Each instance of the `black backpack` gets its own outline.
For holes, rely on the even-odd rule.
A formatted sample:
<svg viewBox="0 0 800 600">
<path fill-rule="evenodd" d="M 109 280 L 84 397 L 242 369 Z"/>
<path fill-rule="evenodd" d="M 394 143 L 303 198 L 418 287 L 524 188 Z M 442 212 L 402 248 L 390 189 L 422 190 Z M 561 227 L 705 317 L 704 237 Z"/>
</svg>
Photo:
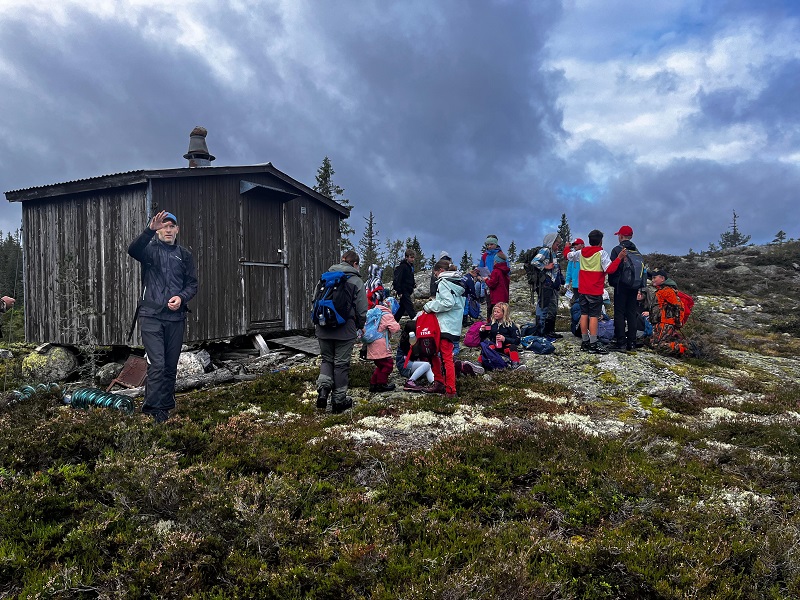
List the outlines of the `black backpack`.
<svg viewBox="0 0 800 600">
<path fill-rule="evenodd" d="M 645 287 L 645 269 L 642 255 L 637 251 L 628 249 L 627 254 L 625 259 L 619 267 L 620 273 L 617 283 L 620 285 L 630 289 L 640 289 Z"/>
<path fill-rule="evenodd" d="M 312 322 L 324 328 L 332 329 L 343 326 L 352 315 L 355 303 L 355 286 L 348 286 L 347 281 L 352 274 L 340 271 L 330 271 L 322 274 L 315 292 L 311 314 Z"/>
</svg>

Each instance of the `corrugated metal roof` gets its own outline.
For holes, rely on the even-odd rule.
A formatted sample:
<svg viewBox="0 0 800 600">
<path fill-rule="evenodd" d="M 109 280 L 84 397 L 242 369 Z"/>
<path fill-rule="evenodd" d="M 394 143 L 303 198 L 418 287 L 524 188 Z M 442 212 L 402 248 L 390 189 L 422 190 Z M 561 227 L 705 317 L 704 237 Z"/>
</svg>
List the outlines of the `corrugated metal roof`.
<svg viewBox="0 0 800 600">
<path fill-rule="evenodd" d="M 11 202 L 46 199 L 68 194 L 133 185 L 145 184 L 149 179 L 239 174 L 245 175 L 254 172 L 269 172 L 290 185 L 313 197 L 342 214 L 345 218 L 349 216 L 349 209 L 319 193 L 279 170 L 269 162 L 247 166 L 207 167 L 185 167 L 169 169 L 145 170 L 136 170 L 26 188 L 5 192 L 6 199 Z"/>
</svg>

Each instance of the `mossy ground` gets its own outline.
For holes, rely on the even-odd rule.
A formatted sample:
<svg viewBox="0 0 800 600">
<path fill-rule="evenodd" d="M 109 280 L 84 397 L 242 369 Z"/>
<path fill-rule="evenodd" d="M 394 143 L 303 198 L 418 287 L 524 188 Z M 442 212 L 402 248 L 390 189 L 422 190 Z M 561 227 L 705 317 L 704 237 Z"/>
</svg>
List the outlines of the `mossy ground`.
<svg viewBox="0 0 800 600">
<path fill-rule="evenodd" d="M 554 428 L 533 416 L 576 410 L 569 389 L 517 372 L 503 379 L 477 378 L 464 381 L 458 399 L 411 395 L 378 405 L 365 402 L 353 412 L 338 416 L 318 414 L 307 392 L 317 372 L 303 368 L 265 375 L 254 382 L 180 396 L 178 413 L 164 425 L 107 410 L 73 410 L 43 398 L 8 406 L 0 415 L 0 593 L 9 597 L 278 598 L 715 598 L 792 597 L 800 594 L 800 501 L 797 497 L 799 438 L 791 423 L 730 422 L 689 424 L 717 391 L 708 385 L 691 398 L 639 398 L 641 406 L 654 413 L 631 436 L 593 436 L 574 428 Z M 431 448 L 394 452 L 389 445 L 363 445 L 328 428 L 352 423 L 365 415 L 426 411 L 449 416 L 459 404 L 482 406 L 485 415 L 503 419 L 507 426 L 443 437 Z M 767 384 L 753 386 L 778 408 L 797 405 L 797 395 Z M 367 367 L 354 365 L 355 392 L 362 394 Z"/>
</svg>

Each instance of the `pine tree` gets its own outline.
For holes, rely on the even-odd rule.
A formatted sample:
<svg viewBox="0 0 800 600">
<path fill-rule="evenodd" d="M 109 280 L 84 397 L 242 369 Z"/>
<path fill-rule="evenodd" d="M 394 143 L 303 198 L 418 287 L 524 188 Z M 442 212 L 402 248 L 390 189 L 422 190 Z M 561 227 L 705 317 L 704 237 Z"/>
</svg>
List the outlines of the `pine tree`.
<svg viewBox="0 0 800 600">
<path fill-rule="evenodd" d="M 512 240 L 508 247 L 508 251 L 507 256 L 509 260 L 509 263 L 513 263 L 517 261 L 517 249 L 514 241 Z"/>
<path fill-rule="evenodd" d="M 321 165 L 318 169 L 316 176 L 316 184 L 313 189 L 323 195 L 349 209 L 353 208 L 349 200 L 343 196 L 345 190 L 334 183 L 332 178 L 335 173 L 328 156 L 325 156 Z M 348 222 L 347 218 L 342 218 L 339 225 L 340 241 L 340 247 L 341 253 L 354 248 L 350 238 L 355 232 Z"/>
<path fill-rule="evenodd" d="M 740 232 L 737 225 L 738 216 L 734 209 L 733 214 L 733 220 L 731 226 L 730 231 L 723 232 L 720 236 L 719 245 L 720 249 L 733 248 L 744 245 L 751 239 L 751 235 L 745 235 Z"/>
<path fill-rule="evenodd" d="M 561 238 L 563 242 L 567 243 L 572 241 L 571 233 L 567 218 L 565 213 L 562 213 L 561 220 L 557 233 Z"/>
<path fill-rule="evenodd" d="M 436 252 L 432 253 L 428 262 L 429 268 L 433 269 L 435 265 L 438 261 L 438 257 L 436 253 L 434 253 Z"/>
<path fill-rule="evenodd" d="M 371 210 L 369 216 L 363 218 L 366 222 L 364 233 L 358 245 L 358 252 L 360 259 L 361 269 L 362 275 L 368 273 L 369 267 L 373 264 L 382 265 L 382 258 L 379 248 L 380 247 L 378 238 L 379 233 L 375 225 L 375 219 Z"/>
<path fill-rule="evenodd" d="M 403 241 L 399 239 L 394 240 L 388 239 L 385 243 L 385 260 L 387 268 L 392 268 L 404 259 L 406 245 L 404 245 Z"/>
<path fill-rule="evenodd" d="M 787 233 L 782 230 L 780 230 L 776 235 L 774 241 L 773 239 L 772 244 L 782 245 L 786 240 L 786 234 Z"/>
<path fill-rule="evenodd" d="M 473 263 L 472 260 L 472 256 L 465 250 L 461 258 L 460 267 L 461 271 L 466 273 L 471 267 Z"/>
</svg>

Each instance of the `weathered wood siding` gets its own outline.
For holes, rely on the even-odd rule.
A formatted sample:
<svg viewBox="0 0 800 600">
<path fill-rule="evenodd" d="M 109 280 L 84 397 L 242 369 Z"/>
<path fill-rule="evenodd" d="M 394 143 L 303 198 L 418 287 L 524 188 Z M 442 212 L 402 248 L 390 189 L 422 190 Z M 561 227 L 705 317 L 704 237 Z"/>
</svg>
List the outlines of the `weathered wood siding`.
<svg viewBox="0 0 800 600">
<path fill-rule="evenodd" d="M 339 243 L 339 215 L 329 208 L 307 197 L 302 196 L 287 202 L 284 206 L 287 238 L 293 241 L 287 248 L 288 254 L 287 259 L 290 266 L 288 274 L 291 301 L 287 308 L 287 329 L 300 329 L 312 327 L 310 316 L 311 301 L 320 275 L 332 265 L 340 262 Z"/>
<path fill-rule="evenodd" d="M 24 190 L 15 194 L 23 201 L 23 239 L 25 260 L 26 336 L 30 341 L 70 344 L 96 343 L 103 345 L 127 344 L 127 333 L 141 288 L 141 265 L 126 254 L 128 245 L 146 227 L 151 215 L 163 209 L 175 213 L 180 229 L 178 241 L 194 254 L 200 288 L 190 304 L 185 340 L 189 342 L 219 340 L 249 334 L 310 327 L 310 300 L 320 274 L 339 259 L 338 236 L 340 213 L 312 193 L 310 189 L 266 165 L 252 169 L 187 169 L 120 174 L 111 187 L 64 194 L 62 188 L 53 198 L 34 197 L 38 190 Z M 89 187 L 100 184 L 100 179 L 72 183 Z M 131 344 L 141 344 L 137 327 Z M 125 177 L 141 178 L 125 185 Z M 250 182 L 242 193 L 242 181 Z"/>
<path fill-rule="evenodd" d="M 95 343 L 103 345 L 125 344 L 129 326 L 136 304 L 136 291 L 139 286 L 137 262 L 128 256 L 127 247 L 144 226 L 142 216 L 146 209 L 146 185 L 137 185 L 121 189 L 105 190 L 59 197 L 56 201 L 32 201 L 23 203 L 23 242 L 25 259 L 26 339 L 36 342 L 50 342 L 77 345 Z"/>
</svg>

